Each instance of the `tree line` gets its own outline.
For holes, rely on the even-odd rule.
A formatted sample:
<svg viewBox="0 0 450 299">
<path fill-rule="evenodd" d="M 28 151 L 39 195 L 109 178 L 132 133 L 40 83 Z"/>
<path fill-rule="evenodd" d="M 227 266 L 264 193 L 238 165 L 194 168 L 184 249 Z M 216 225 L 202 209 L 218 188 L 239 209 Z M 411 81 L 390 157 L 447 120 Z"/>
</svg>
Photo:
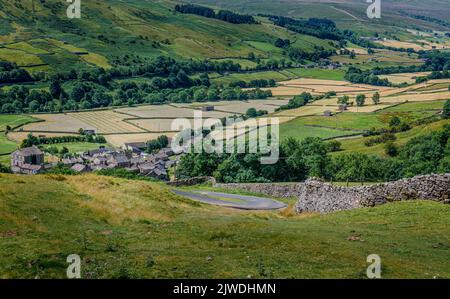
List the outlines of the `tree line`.
<svg viewBox="0 0 450 299">
<path fill-rule="evenodd" d="M 213 9 L 203 6 L 191 4 L 181 4 L 175 6 L 175 11 L 180 13 L 189 14 L 193 14 L 201 16 L 208 18 L 212 18 L 224 21 L 229 23 L 236 24 L 255 24 L 259 23 L 250 15 L 245 15 L 239 14 L 226 10 L 219 10 L 217 14 Z"/>
<path fill-rule="evenodd" d="M 318 138 L 308 138 L 301 140 L 290 138 L 282 142 L 280 149 L 280 160 L 275 165 L 262 165 L 259 160 L 262 155 L 256 154 L 212 154 L 202 153 L 198 154 L 190 153 L 182 157 L 181 161 L 175 173 L 179 179 L 200 176 L 214 176 L 218 181 L 228 183 L 271 182 L 295 182 L 302 181 L 310 177 L 316 177 L 336 181 L 358 181 L 362 182 L 371 181 L 375 182 L 384 181 L 391 181 L 413 176 L 434 173 L 448 173 L 450 169 L 450 126 L 446 125 L 442 130 L 411 139 L 408 143 L 403 146 L 396 148 L 397 154 L 393 157 L 386 158 L 356 152 L 330 155 L 330 151 L 339 150 L 339 143 L 335 141 L 327 143 Z"/>
<path fill-rule="evenodd" d="M 104 136 L 98 135 L 80 135 L 68 136 L 46 137 L 37 137 L 30 133 L 21 143 L 20 147 L 23 148 L 32 147 L 30 146 L 47 145 L 65 143 L 82 142 L 93 143 L 106 144 L 107 142 Z"/>
<path fill-rule="evenodd" d="M 155 77 L 148 83 L 136 83 L 132 81 L 125 81 L 105 86 L 88 80 L 78 79 L 63 86 L 60 80 L 53 78 L 50 82 L 49 91 L 36 89 L 32 90 L 24 86 L 14 86 L 6 91 L 0 88 L 0 112 L 5 113 L 40 112 L 55 112 L 81 110 L 114 106 L 119 106 L 141 104 L 162 104 L 168 102 L 181 102 L 186 103 L 194 101 L 203 101 L 232 100 L 263 99 L 271 96 L 270 91 L 254 90 L 242 91 L 239 87 L 225 88 L 218 86 L 211 86 L 209 78 L 206 73 L 190 77 L 183 70 L 179 70 L 178 74 L 171 75 L 167 78 Z M 254 82 L 256 86 L 265 84 Z"/>
<path fill-rule="evenodd" d="M 28 82 L 33 80 L 30 74 L 25 70 L 18 68 L 18 67 L 15 63 L 11 63 L 3 61 L 0 61 L 0 83 L 9 83 Z"/>
</svg>

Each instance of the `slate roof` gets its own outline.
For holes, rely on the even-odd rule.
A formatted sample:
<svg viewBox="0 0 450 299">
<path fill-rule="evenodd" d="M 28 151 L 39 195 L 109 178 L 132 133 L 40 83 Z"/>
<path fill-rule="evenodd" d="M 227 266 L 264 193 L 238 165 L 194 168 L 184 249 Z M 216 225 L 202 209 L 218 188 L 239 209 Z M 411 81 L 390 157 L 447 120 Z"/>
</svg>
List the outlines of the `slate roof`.
<svg viewBox="0 0 450 299">
<path fill-rule="evenodd" d="M 38 155 L 42 155 L 43 153 L 40 149 L 35 146 L 33 146 L 28 148 L 24 148 L 20 150 L 17 151 L 19 152 L 24 156 L 31 156 Z"/>
</svg>

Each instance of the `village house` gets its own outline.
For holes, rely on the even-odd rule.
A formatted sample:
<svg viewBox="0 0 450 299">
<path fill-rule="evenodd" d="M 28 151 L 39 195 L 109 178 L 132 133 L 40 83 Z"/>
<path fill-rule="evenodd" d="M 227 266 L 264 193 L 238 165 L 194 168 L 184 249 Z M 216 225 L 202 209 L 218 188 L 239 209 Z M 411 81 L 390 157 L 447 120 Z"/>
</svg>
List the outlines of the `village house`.
<svg viewBox="0 0 450 299">
<path fill-rule="evenodd" d="M 110 169 L 121 168 L 140 175 L 147 176 L 162 180 L 166 180 L 168 177 L 167 170 L 171 167 L 176 164 L 176 160 L 171 160 L 168 158 L 176 155 L 171 148 L 164 148 L 154 154 L 136 153 L 132 153 L 123 150 L 117 151 L 112 149 L 102 148 L 85 152 L 79 155 L 65 158 L 59 162 L 74 171 L 80 173 Z M 36 174 L 56 166 L 58 164 L 44 164 L 44 153 L 36 147 L 32 147 L 17 151 L 12 154 L 12 161 L 11 163 L 13 172 L 24 174 Z"/>
<path fill-rule="evenodd" d="M 13 173 L 24 174 L 28 174 L 32 175 L 37 174 L 43 170 L 44 160 L 44 153 L 40 149 L 35 146 L 27 148 L 15 151 L 11 155 L 11 169 Z"/>
<path fill-rule="evenodd" d="M 90 170 L 88 166 L 83 164 L 76 164 L 72 166 L 71 169 L 72 170 L 78 173 L 88 172 Z"/>
<path fill-rule="evenodd" d="M 107 162 L 108 165 L 113 165 L 115 169 L 116 168 L 126 168 L 131 166 L 131 163 L 129 158 L 123 153 L 113 153 L 108 157 Z"/>
</svg>

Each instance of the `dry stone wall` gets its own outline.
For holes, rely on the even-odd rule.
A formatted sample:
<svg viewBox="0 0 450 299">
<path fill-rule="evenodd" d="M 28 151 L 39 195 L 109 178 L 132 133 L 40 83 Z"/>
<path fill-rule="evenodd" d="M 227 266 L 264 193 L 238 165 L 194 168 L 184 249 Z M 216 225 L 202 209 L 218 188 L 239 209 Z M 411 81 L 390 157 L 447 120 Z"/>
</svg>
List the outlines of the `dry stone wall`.
<svg viewBox="0 0 450 299">
<path fill-rule="evenodd" d="M 394 201 L 415 200 L 431 200 L 449 204 L 450 202 L 450 174 L 438 175 L 432 175 L 418 176 L 413 178 L 380 184 L 347 188 L 345 187 L 335 186 L 316 179 L 311 179 L 303 183 L 287 185 L 269 184 L 217 184 L 215 185 L 222 188 L 237 189 L 263 194 L 274 197 L 294 197 L 298 198 L 295 208 L 298 213 L 307 212 L 312 212 L 327 213 L 364 207 L 371 207 Z"/>
</svg>

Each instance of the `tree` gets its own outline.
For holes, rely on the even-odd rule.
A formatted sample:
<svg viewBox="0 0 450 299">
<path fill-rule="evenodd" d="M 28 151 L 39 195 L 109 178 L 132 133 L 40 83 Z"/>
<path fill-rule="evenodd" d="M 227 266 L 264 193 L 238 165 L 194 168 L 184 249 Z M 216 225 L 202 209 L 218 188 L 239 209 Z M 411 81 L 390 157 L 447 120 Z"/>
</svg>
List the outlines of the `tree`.
<svg viewBox="0 0 450 299">
<path fill-rule="evenodd" d="M 61 156 L 62 155 L 65 155 L 69 153 L 69 149 L 68 148 L 64 146 L 60 151 Z"/>
<path fill-rule="evenodd" d="M 349 96 L 345 95 L 343 96 L 338 98 L 338 104 L 348 105 L 350 98 Z"/>
<path fill-rule="evenodd" d="M 374 156 L 370 156 L 360 153 L 350 153 L 346 154 L 343 154 L 335 157 L 333 161 L 334 173 L 335 180 L 348 182 L 353 181 L 357 181 L 362 183 L 369 180 L 374 180 L 378 179 L 382 176 L 383 172 L 382 167 L 382 163 L 381 159 Z"/>
<path fill-rule="evenodd" d="M 397 116 L 395 116 L 391 118 L 390 122 L 390 126 L 391 128 L 398 127 L 401 123 L 401 119 Z"/>
<path fill-rule="evenodd" d="M 398 147 L 392 142 L 387 142 L 385 146 L 385 152 L 388 156 L 393 157 L 397 156 L 398 152 Z"/>
<path fill-rule="evenodd" d="M 364 106 L 366 97 L 364 94 L 359 94 L 358 96 L 357 94 L 356 101 L 357 106 Z"/>
<path fill-rule="evenodd" d="M 249 108 L 246 112 L 246 116 L 250 117 L 251 118 L 257 117 L 257 110 L 254 108 Z"/>
<path fill-rule="evenodd" d="M 450 119 L 450 100 L 447 100 L 445 104 L 444 105 L 442 117 L 445 119 Z"/>
<path fill-rule="evenodd" d="M 59 81 L 60 80 L 52 80 L 50 83 L 49 89 L 51 96 L 52 94 L 53 99 L 59 99 L 62 91 L 61 85 Z"/>
<path fill-rule="evenodd" d="M 328 151 L 331 152 L 336 152 L 341 151 L 342 143 L 336 140 L 331 140 L 333 141 L 328 142 L 327 147 L 328 145 Z"/>
<path fill-rule="evenodd" d="M 208 97 L 207 90 L 202 88 L 197 90 L 196 90 L 193 95 L 194 101 L 198 102 L 202 102 L 206 101 Z"/>
<path fill-rule="evenodd" d="M 380 102 L 380 96 L 379 92 L 377 92 L 373 95 L 372 100 L 375 105 L 378 105 Z"/>
</svg>

